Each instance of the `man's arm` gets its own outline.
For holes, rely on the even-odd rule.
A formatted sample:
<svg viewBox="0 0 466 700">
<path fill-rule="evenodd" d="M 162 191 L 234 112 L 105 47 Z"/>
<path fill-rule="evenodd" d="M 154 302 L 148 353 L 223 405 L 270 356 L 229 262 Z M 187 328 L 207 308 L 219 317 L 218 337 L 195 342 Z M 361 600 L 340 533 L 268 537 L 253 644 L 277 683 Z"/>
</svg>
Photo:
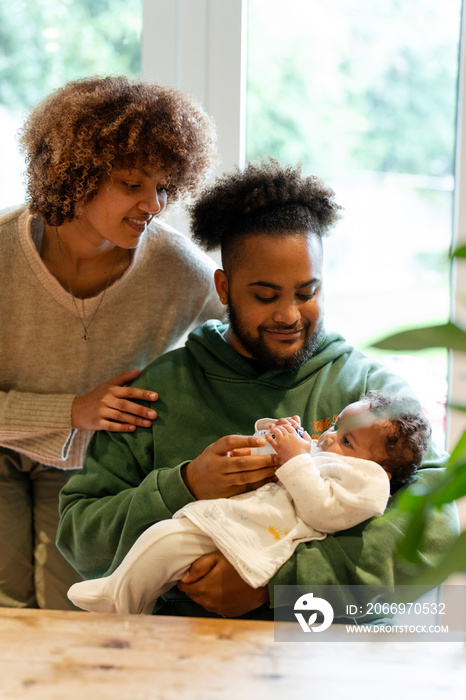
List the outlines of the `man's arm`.
<svg viewBox="0 0 466 700">
<path fill-rule="evenodd" d="M 221 438 L 205 448 L 198 457 L 177 466 L 155 468 L 154 435 L 152 430 L 139 429 L 133 433 L 97 432 L 90 442 L 83 471 L 70 479 L 60 494 L 60 520 L 57 537 L 57 545 L 64 555 L 82 576 L 89 578 L 104 576 L 116 568 L 139 536 L 151 525 L 160 520 L 171 518 L 176 511 L 197 498 L 219 498 L 242 493 L 252 486 L 257 487 L 274 477 L 276 455 L 243 456 L 234 454 L 266 442 L 263 438 L 235 435 Z M 192 483 L 184 478 L 186 474 L 194 475 Z"/>
<path fill-rule="evenodd" d="M 83 577 L 92 578 L 110 573 L 120 562 L 140 534 L 156 521 L 170 518 L 175 511 L 194 499 L 181 477 L 181 467 L 152 469 L 154 459 L 152 431 L 140 429 L 130 434 L 99 432 L 94 435 L 89 446 L 83 471 L 71 478 L 60 494 L 60 520 L 57 536 L 57 545 L 64 555 Z"/>
</svg>

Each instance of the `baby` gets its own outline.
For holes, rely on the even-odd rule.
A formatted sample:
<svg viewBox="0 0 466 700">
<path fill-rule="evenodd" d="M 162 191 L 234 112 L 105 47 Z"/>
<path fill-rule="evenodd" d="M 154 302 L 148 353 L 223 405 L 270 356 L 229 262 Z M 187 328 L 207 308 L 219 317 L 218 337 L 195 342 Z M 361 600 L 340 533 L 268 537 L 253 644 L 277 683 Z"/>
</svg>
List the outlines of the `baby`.
<svg viewBox="0 0 466 700">
<path fill-rule="evenodd" d="M 277 420 L 263 419 L 256 424 L 256 429 L 266 424 L 271 427 L 266 435 L 267 446 L 277 452 L 282 463 L 276 470 L 277 482 L 231 498 L 194 501 L 175 513 L 172 520 L 156 522 L 140 536 L 119 566 L 110 576 L 73 584 L 67 595 L 74 604 L 88 611 L 137 614 L 151 614 L 157 598 L 173 586 L 198 557 L 219 549 L 252 587 L 264 586 L 301 542 L 324 539 L 326 535 L 349 528 L 384 512 L 390 493 L 409 481 L 420 462 L 427 447 L 431 429 L 422 414 L 414 412 L 402 401 L 372 390 L 359 400 L 343 409 L 333 427 L 321 435 L 317 444 L 302 430 L 298 416 Z"/>
</svg>

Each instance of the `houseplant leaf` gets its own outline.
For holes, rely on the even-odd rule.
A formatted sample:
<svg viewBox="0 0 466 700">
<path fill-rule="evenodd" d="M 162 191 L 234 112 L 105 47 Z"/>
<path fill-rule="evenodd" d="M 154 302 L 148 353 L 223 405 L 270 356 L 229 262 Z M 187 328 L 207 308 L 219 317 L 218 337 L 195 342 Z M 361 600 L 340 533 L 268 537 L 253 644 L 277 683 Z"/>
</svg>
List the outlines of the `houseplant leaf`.
<svg viewBox="0 0 466 700">
<path fill-rule="evenodd" d="M 429 347 L 442 347 L 463 352 L 466 352 L 466 330 L 451 322 L 440 325 L 411 329 L 399 332 L 382 339 L 372 345 L 379 349 L 399 351 L 400 350 L 416 350 L 425 349 Z"/>
</svg>

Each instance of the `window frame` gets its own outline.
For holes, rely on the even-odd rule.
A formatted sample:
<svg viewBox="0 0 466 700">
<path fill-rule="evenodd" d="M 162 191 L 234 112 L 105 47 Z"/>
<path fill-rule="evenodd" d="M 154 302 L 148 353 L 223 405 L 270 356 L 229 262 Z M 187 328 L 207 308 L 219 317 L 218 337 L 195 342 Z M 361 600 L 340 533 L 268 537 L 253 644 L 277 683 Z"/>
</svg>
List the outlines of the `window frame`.
<svg viewBox="0 0 466 700">
<path fill-rule="evenodd" d="M 465 45 L 466 29 L 466 13 L 463 3 L 460 43 L 457 116 L 456 131 L 456 156 L 452 245 L 453 249 L 466 244 L 466 64 L 466 49 Z M 462 260 L 456 260 L 452 263 L 451 286 L 451 319 L 466 329 L 466 277 L 465 273 L 466 261 Z M 452 403 L 466 405 L 466 347 L 464 352 L 450 352 L 449 363 L 448 390 L 448 400 Z M 465 428 L 465 413 L 447 408 L 447 446 L 451 450 L 463 433 Z"/>
</svg>

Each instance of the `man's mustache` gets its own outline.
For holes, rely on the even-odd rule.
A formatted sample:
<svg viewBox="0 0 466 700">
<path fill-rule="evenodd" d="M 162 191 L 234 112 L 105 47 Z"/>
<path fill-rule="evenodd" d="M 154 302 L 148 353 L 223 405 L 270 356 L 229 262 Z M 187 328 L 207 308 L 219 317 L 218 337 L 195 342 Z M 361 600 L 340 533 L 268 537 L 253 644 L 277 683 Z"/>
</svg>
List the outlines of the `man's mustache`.
<svg viewBox="0 0 466 700">
<path fill-rule="evenodd" d="M 305 330 L 309 328 L 311 324 L 309 323 L 303 325 L 299 325 L 296 321 L 294 324 L 277 324 L 272 327 L 268 327 L 260 326 L 260 329 L 272 332 L 279 332 L 286 331 L 299 332 Z"/>
</svg>

